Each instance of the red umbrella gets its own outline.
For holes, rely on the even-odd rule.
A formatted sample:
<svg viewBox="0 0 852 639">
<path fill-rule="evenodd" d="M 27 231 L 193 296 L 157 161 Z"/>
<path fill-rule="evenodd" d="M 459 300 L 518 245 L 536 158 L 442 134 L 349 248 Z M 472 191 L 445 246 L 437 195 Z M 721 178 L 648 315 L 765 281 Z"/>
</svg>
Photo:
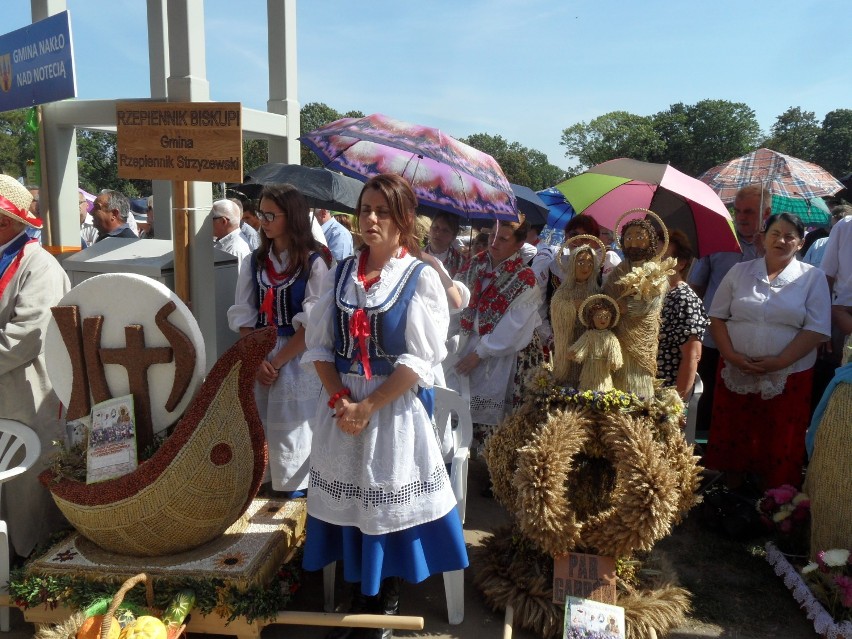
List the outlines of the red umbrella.
<svg viewBox="0 0 852 639">
<path fill-rule="evenodd" d="M 622 158 L 602 163 L 555 186 L 578 213 L 592 216 L 601 226 L 618 232 L 615 226 L 620 217 L 628 210 L 636 208 L 650 209 L 661 218 L 669 229 L 679 229 L 686 233 L 699 256 L 721 251 L 740 251 L 729 212 L 716 194 L 705 184 L 665 164 L 657 164 Z"/>
</svg>

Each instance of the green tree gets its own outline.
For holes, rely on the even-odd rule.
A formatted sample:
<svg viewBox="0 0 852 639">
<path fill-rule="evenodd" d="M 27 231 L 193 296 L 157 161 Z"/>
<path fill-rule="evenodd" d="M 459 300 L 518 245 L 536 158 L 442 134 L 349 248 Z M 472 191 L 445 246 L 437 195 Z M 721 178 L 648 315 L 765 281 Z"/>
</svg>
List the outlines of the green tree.
<svg viewBox="0 0 852 639">
<path fill-rule="evenodd" d="M 349 111 L 345 113 L 341 113 L 326 104 L 317 102 L 313 102 L 307 104 L 301 108 L 300 115 L 300 130 L 302 134 L 310 132 L 325 125 L 345 117 L 352 117 L 357 118 L 364 117 L 363 113 L 359 111 Z M 308 149 L 303 145 L 301 148 L 301 162 L 303 166 L 321 167 L 323 165 L 314 153 Z"/>
<path fill-rule="evenodd" d="M 663 149 L 657 150 L 649 155 L 649 161 L 660 163 L 669 163 L 680 170 L 692 163 L 692 148 L 693 144 L 690 120 L 689 107 L 682 103 L 677 103 L 670 106 L 668 110 L 660 112 L 652 116 L 653 127 L 665 144 Z"/>
<path fill-rule="evenodd" d="M 730 159 L 746 154 L 758 147 L 761 140 L 761 132 L 754 111 L 744 103 L 738 103 L 725 100 L 703 100 L 686 109 L 692 140 L 690 162 L 682 167 L 676 167 L 688 174 L 696 176 L 710 168 Z"/>
<path fill-rule="evenodd" d="M 89 192 L 96 193 L 102 189 L 111 189 L 119 191 L 130 198 L 137 198 L 144 194 L 151 194 L 150 180 L 132 180 L 118 177 L 117 150 L 116 134 L 107 132 L 87 130 L 77 130 L 77 150 L 79 161 L 78 167 L 80 187 Z"/>
<path fill-rule="evenodd" d="M 26 175 L 26 166 L 27 160 L 35 160 L 37 155 L 35 135 L 26 128 L 27 109 L 19 109 L 0 113 L 0 172 L 16 178 Z"/>
<path fill-rule="evenodd" d="M 243 139 L 243 173 L 247 174 L 261 165 L 268 163 L 268 140 L 262 139 Z"/>
<path fill-rule="evenodd" d="M 840 177 L 852 172 L 852 109 L 837 109 L 826 114 L 816 143 L 816 162 L 835 176 Z"/>
<path fill-rule="evenodd" d="M 566 156 L 575 156 L 579 161 L 581 167 L 587 168 L 614 158 L 624 157 L 647 161 L 665 151 L 665 143 L 654 128 L 651 117 L 640 116 L 623 111 L 614 111 L 598 117 L 587 123 L 581 122 L 563 130 L 560 144 L 566 147 Z"/>
<path fill-rule="evenodd" d="M 766 147 L 807 161 L 816 162 L 817 140 L 821 130 L 814 112 L 804 111 L 799 107 L 790 107 L 782 114 L 778 116 L 771 128 L 771 136 L 763 143 Z"/>
<path fill-rule="evenodd" d="M 565 171 L 556 166 L 549 163 L 546 156 L 543 152 L 525 147 L 517 142 L 509 142 L 501 136 L 484 133 L 477 133 L 458 140 L 492 156 L 499 164 L 510 183 L 526 186 L 534 190 L 539 190 L 552 186 L 565 179 Z"/>
</svg>

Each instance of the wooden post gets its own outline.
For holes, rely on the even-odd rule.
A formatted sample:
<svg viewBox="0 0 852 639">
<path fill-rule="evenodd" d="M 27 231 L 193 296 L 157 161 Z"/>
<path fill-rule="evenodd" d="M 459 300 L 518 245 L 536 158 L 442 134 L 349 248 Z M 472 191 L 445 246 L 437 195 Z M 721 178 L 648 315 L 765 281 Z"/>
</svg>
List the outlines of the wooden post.
<svg viewBox="0 0 852 639">
<path fill-rule="evenodd" d="M 189 272 L 190 268 L 189 251 L 189 229 L 188 218 L 189 214 L 188 191 L 188 183 L 184 181 L 173 181 L 172 185 L 173 197 L 173 247 L 175 292 L 189 307 L 190 303 L 190 281 Z"/>
</svg>

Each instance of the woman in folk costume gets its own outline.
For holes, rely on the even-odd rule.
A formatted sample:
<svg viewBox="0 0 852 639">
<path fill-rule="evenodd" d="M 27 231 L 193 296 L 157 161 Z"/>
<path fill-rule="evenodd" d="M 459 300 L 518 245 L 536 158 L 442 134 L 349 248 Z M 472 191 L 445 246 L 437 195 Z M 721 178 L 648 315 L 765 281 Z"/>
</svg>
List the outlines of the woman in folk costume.
<svg viewBox="0 0 852 639">
<path fill-rule="evenodd" d="M 441 262 L 451 277 L 455 277 L 465 264 L 465 258 L 456 244 L 456 240 L 459 230 L 459 218 L 447 212 L 440 212 L 434 216 L 429 227 L 428 241 L 423 252 L 433 256 Z"/>
<path fill-rule="evenodd" d="M 580 367 L 576 361 L 564 356 L 568 349 L 583 333 L 584 327 L 578 315 L 580 305 L 588 298 L 599 291 L 598 275 L 605 248 L 599 239 L 590 235 L 579 235 L 565 241 L 574 246 L 567 261 L 567 267 L 561 266 L 562 281 L 552 298 L 550 308 L 551 319 L 554 335 L 554 350 L 552 355 L 554 379 L 561 385 L 576 387 L 580 376 Z M 557 258 L 562 264 L 564 251 L 559 251 Z M 574 242 L 583 242 L 578 247 Z"/>
<path fill-rule="evenodd" d="M 41 443 L 41 458 L 35 466 L 3 487 L 2 511 L 0 517 L 7 522 L 12 551 L 23 557 L 28 556 L 36 545 L 45 541 L 64 521 L 47 489 L 38 482 L 38 475 L 53 455 L 52 441 L 64 440 L 64 429 L 60 414 L 60 404 L 48 375 L 44 347 L 44 336 L 51 317 L 51 307 L 59 303 L 70 287 L 68 278 L 57 260 L 28 235 L 27 230 L 40 229 L 43 222 L 28 210 L 34 196 L 11 176 L 0 175 L 0 418 L 20 422 L 36 431 Z"/>
<path fill-rule="evenodd" d="M 261 221 L 260 247 L 245 258 L 239 271 L 234 305 L 227 311 L 230 328 L 245 334 L 257 328 L 274 325 L 278 330 L 278 342 L 257 370 L 255 395 L 260 416 L 264 424 L 269 454 L 269 473 L 273 490 L 282 491 L 293 497 L 303 496 L 308 484 L 309 458 L 312 436 L 312 423 L 322 385 L 314 370 L 300 366 L 299 359 L 305 348 L 305 325 L 308 314 L 319 298 L 322 284 L 329 269 L 330 256 L 326 248 L 317 243 L 312 234 L 307 201 L 291 184 L 267 185 L 262 191 L 257 215 Z"/>
<path fill-rule="evenodd" d="M 469 376 L 474 437 L 480 445 L 512 408 L 513 398 L 517 391 L 515 382 L 519 356 L 532 341 L 534 330 L 542 322 L 538 310 L 542 295 L 534 273 L 525 263 L 520 251 L 527 234 L 527 222 L 500 222 L 493 232 L 488 250 L 473 257 L 457 277 L 472 291 L 470 304 L 460 315 L 461 337 L 458 362 L 446 372 L 448 385 L 456 389 L 460 388 L 459 375 Z"/>
<path fill-rule="evenodd" d="M 317 411 L 312 452 L 306 540 L 303 564 L 310 571 L 343 559 L 344 579 L 354 585 L 352 612 L 398 613 L 400 578 L 416 583 L 433 574 L 465 568 L 468 562 L 458 511 L 431 419 L 433 368 L 446 356 L 445 342 L 449 318 L 446 294 L 437 272 L 415 257 L 419 252 L 414 223 L 416 198 L 409 184 L 400 176 L 384 174 L 368 179 L 358 201 L 360 231 L 365 247 L 339 264 L 326 278 L 323 295 L 311 314 L 303 362 L 314 364 L 325 389 Z M 364 633 L 351 627 L 333 631 L 330 637 L 391 636 L 391 630 Z"/>
</svg>

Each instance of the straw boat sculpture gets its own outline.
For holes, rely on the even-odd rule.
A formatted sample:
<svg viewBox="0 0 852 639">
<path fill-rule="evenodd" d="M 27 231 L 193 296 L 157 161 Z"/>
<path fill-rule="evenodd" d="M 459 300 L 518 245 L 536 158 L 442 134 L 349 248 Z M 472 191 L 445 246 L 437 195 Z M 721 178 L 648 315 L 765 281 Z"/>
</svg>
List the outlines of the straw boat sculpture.
<svg viewBox="0 0 852 639">
<path fill-rule="evenodd" d="M 276 331 L 273 327 L 250 333 L 225 352 L 211 370 L 171 435 L 150 459 L 142 463 L 131 473 L 115 479 L 89 485 L 64 478 L 57 481 L 51 470 L 43 472 L 39 477 L 71 524 L 83 535 L 107 551 L 131 556 L 163 556 L 190 550 L 218 537 L 246 511 L 261 483 L 267 458 L 265 437 L 254 399 L 255 371 L 276 340 Z"/>
</svg>

